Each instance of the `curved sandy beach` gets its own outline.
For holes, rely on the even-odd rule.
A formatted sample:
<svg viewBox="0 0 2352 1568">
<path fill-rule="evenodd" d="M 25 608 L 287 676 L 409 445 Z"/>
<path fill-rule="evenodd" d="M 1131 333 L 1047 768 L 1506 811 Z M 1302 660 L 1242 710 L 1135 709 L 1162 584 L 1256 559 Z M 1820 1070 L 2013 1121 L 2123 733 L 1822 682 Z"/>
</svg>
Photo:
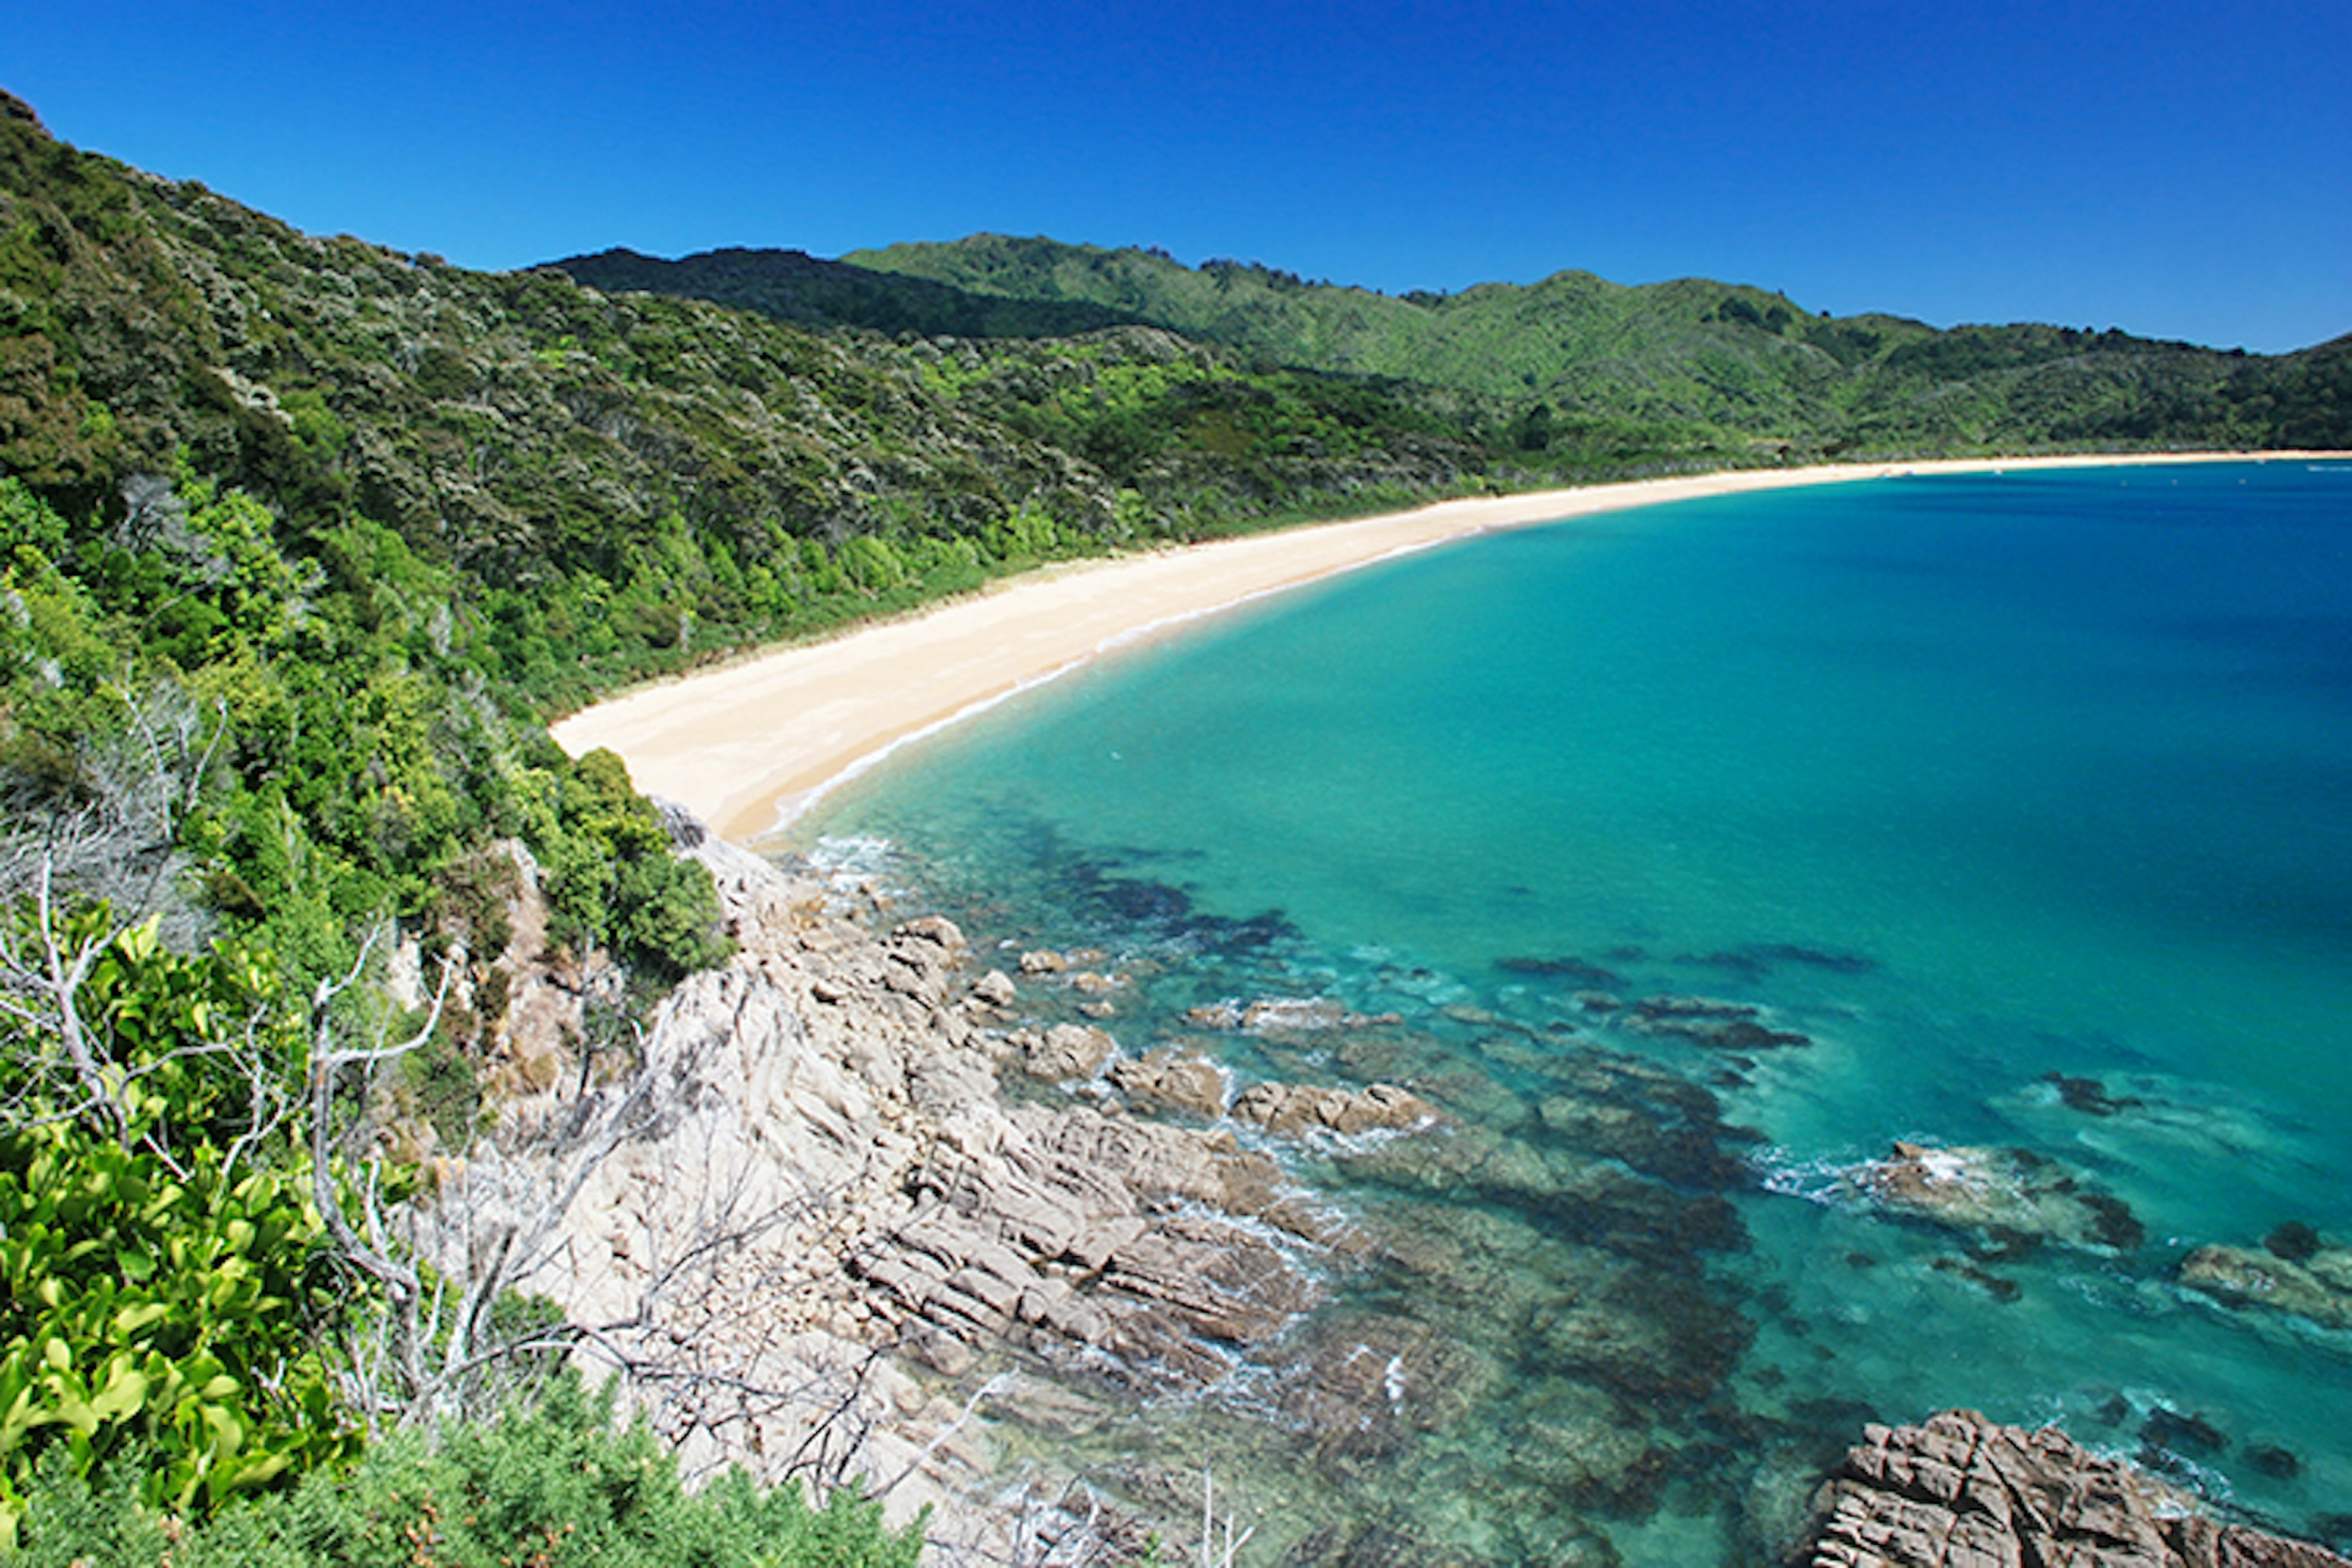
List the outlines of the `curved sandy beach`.
<svg viewBox="0 0 2352 1568">
<path fill-rule="evenodd" d="M 2339 459 L 2347 454 L 2296 452 L 1962 460 L 1733 472 L 1440 503 L 1403 512 L 1044 569 L 918 615 L 632 691 L 580 711 L 551 727 L 555 740 L 574 755 L 604 746 L 621 755 L 641 792 L 683 804 L 729 839 L 749 840 L 783 826 L 834 784 L 870 764 L 894 746 L 1084 662 L 1102 650 L 1265 595 L 1390 557 L 1478 533 L 1694 498 L 1917 473 L 2215 461 Z"/>
</svg>

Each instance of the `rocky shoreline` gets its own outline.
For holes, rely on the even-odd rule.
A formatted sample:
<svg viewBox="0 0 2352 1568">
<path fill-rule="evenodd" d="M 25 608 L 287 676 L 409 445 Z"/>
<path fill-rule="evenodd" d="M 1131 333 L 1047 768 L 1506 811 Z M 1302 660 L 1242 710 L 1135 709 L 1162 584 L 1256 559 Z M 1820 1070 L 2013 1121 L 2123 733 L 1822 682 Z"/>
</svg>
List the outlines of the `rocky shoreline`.
<svg viewBox="0 0 2352 1568">
<path fill-rule="evenodd" d="M 1642 1518 L 1670 1488 L 1707 1487 L 1708 1428 L 1776 1454 L 1733 1510 L 1748 1552 L 1789 1552 L 1801 1500 L 1829 1455 L 1765 1427 L 1744 1438 L 1718 1396 L 1751 1331 L 1696 1284 L 1701 1257 L 1746 1245 L 1723 1194 L 1748 1182 L 1707 1090 L 1619 1054 L 1528 1042 L 1549 1089 L 1451 1077 L 1398 1020 L 1292 998 L 1194 1006 L 1169 1042 L 1128 1050 L 1113 1033 L 1145 969 L 1119 972 L 1099 954 L 1033 952 L 986 968 L 947 919 L 895 920 L 878 898 L 733 848 L 677 818 L 674 836 L 712 870 L 739 956 L 678 987 L 646 1049 L 665 1084 L 659 1123 L 602 1160 L 570 1206 L 560 1246 L 528 1283 L 587 1330 L 587 1361 L 636 1370 L 632 1394 L 695 1472 L 738 1462 L 766 1479 L 866 1480 L 899 1520 L 928 1507 L 936 1562 L 1118 1560 L 1153 1536 L 1181 1545 L 1199 1526 L 1199 1475 L 1165 1457 L 1118 1452 L 1118 1424 L 1139 1409 L 1236 1403 L 1312 1477 L 1361 1479 L 1479 1408 L 1507 1460 L 1478 1479 L 1488 1505 Z M 2041 1240 L 2104 1251 L 2137 1245 L 2127 1212 L 2068 1173 L 2018 1152 L 1902 1146 L 1849 1178 L 1857 1200 L 1972 1237 L 1970 1257 L 1997 1261 Z M 1287 1544 L 1285 1563 L 1618 1560 L 1606 1539 L 1568 1521 L 1475 1561 L 1392 1523 L 1320 1522 Z M 1326 1061 L 1363 1087 L 1236 1078 L 1210 1040 L 1228 1032 L 1298 1046 L 1281 1060 Z M 1632 1027 L 1763 1029 L 1753 1008 L 1662 996 L 1623 1008 Z M 2218 1299 L 2268 1291 L 2282 1270 L 2219 1257 L 2189 1284 Z M 1402 1205 L 1347 1212 L 1303 1185 L 1297 1169 L 1330 1168 Z M 1056 1450 L 1059 1438 L 1110 1434 L 1116 1458 L 1090 1468 Z M 546 1044 L 515 1038 L 514 1080 L 544 1082 Z M 563 1021 L 525 975 L 516 1016 Z M 560 1094 L 510 1105 L 516 1125 L 561 1113 Z M 1464 1205 L 1435 1225 L 1416 1217 L 1432 1194 Z M 1458 1330 L 1501 1316 L 1514 1325 L 1501 1342 Z M 2319 1248 L 2301 1272 L 2332 1278 L 2336 1255 Z"/>
<path fill-rule="evenodd" d="M 1799 1561 L 1814 1568 L 2344 1568 L 2347 1560 L 2322 1547 L 2213 1518 L 2189 1495 L 2124 1461 L 2094 1454 L 2054 1429 L 2027 1431 L 1964 1410 L 1941 1413 L 1913 1427 L 1872 1426 L 1816 1498 L 1814 1523 Z"/>
<path fill-rule="evenodd" d="M 1438 1114 L 1406 1090 L 1255 1083 L 1232 1101 L 1225 1078 L 1202 1058 L 1167 1052 L 1112 1060 L 1112 1037 L 1085 1025 L 1020 1026 L 1017 982 L 1000 969 L 976 973 L 962 932 L 938 916 L 887 924 L 870 898 L 846 901 L 815 875 L 790 871 L 679 824 L 678 837 L 711 870 L 739 954 L 727 968 L 690 976 L 669 999 L 654 1038 L 669 1108 L 652 1132 L 618 1146 L 591 1174 L 567 1214 L 561 1247 L 526 1284 L 591 1330 L 589 1362 L 667 1369 L 636 1396 L 693 1471 L 737 1462 L 766 1479 L 866 1477 L 898 1519 L 926 1506 L 941 1558 L 1006 1560 L 1024 1538 L 1082 1528 L 1112 1542 L 1147 1529 L 1092 1501 L 1082 1516 L 1062 1504 L 1072 1477 L 1043 1473 L 1006 1498 L 988 1415 L 999 1408 L 1047 1411 L 1099 1397 L 1198 1393 L 1233 1374 L 1244 1353 L 1285 1333 L 1322 1298 L 1322 1271 L 1357 1243 L 1351 1226 L 1290 1182 L 1273 1157 L 1241 1145 L 1225 1117 L 1275 1137 L 1410 1130 Z M 1117 1093 L 1014 1099 L 1005 1081 L 1093 1080 L 1108 1064 Z"/>
</svg>

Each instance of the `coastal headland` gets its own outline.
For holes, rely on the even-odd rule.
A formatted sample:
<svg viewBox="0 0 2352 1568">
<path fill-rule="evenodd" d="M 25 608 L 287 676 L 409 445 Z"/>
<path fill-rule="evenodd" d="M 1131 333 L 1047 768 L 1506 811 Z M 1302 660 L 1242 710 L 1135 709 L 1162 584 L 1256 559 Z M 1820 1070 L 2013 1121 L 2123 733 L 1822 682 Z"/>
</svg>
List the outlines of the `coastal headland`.
<svg viewBox="0 0 2352 1568">
<path fill-rule="evenodd" d="M 1400 512 L 1041 569 L 904 619 L 866 626 L 830 640 L 781 649 L 624 694 L 579 711 L 551 727 L 555 740 L 574 755 L 602 747 L 619 753 L 643 793 L 680 804 L 730 840 L 749 841 L 785 826 L 827 789 L 901 744 L 1119 647 L 1284 590 L 1401 555 L 1487 532 L 1706 497 L 1914 475 L 2205 462 L 2342 460 L 2347 454 L 2296 451 L 1977 458 L 1731 471 L 1444 502 Z"/>
</svg>

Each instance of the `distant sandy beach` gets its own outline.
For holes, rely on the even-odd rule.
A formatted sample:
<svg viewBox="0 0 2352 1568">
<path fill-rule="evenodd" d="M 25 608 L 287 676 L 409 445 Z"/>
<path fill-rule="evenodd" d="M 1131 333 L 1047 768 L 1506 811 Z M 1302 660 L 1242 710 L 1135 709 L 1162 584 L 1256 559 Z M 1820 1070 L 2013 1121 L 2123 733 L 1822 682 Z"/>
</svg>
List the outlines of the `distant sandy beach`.
<svg viewBox="0 0 2352 1568">
<path fill-rule="evenodd" d="M 2352 453 L 2269 452 L 1951 460 L 1730 472 L 1439 503 L 1401 512 L 1041 569 L 903 619 L 863 626 L 832 640 L 787 647 L 626 693 L 583 710 L 552 726 L 554 739 L 573 755 L 604 746 L 621 755 L 641 792 L 684 805 L 730 840 L 747 841 L 783 827 L 831 786 L 870 765 L 893 748 L 1114 648 L 1265 595 L 1386 559 L 1481 533 L 1696 498 L 1907 475 L 2221 461 L 2341 460 Z"/>
</svg>

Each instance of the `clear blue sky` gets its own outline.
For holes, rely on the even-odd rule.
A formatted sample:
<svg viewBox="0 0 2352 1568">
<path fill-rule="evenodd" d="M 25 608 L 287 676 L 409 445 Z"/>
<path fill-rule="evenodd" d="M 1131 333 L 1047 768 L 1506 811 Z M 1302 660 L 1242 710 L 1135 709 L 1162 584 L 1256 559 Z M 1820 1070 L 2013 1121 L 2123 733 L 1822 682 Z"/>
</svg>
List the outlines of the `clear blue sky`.
<svg viewBox="0 0 2352 1568">
<path fill-rule="evenodd" d="M 629 4 L 119 4 L 16 5 L 0 31 L 0 84 L 32 102 L 60 138 L 170 175 L 194 178 L 311 231 L 341 232 L 497 269 L 619 244 L 667 257 L 728 244 L 843 250 L 985 230 L 1242 258 L 1393 292 L 1588 269 L 1626 283 L 1695 274 L 1782 289 L 1808 310 L 1899 311 L 1937 323 L 2038 320 L 2280 352 L 2352 331 L 2352 2 L 1993 4 L 1520 4 L 1045 3 Z"/>
</svg>

